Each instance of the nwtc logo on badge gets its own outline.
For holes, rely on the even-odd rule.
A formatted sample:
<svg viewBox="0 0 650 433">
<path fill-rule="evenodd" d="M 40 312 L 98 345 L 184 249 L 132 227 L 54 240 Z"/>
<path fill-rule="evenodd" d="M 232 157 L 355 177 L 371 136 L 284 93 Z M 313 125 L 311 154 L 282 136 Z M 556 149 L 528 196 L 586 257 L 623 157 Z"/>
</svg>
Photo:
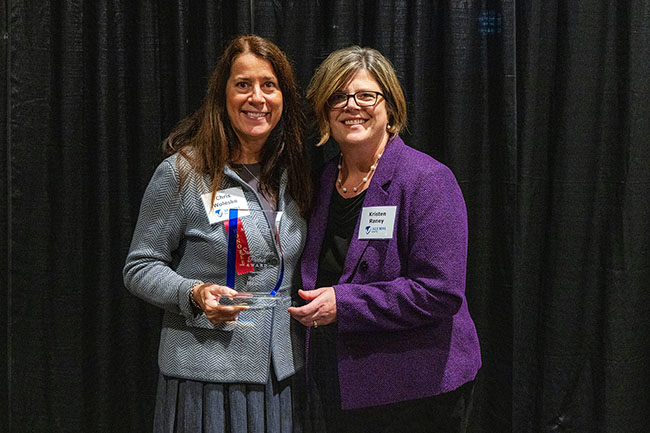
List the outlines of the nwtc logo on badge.
<svg viewBox="0 0 650 433">
<path fill-rule="evenodd" d="M 221 217 L 223 213 L 222 209 L 216 209 L 215 212 L 218 217 Z"/>
<path fill-rule="evenodd" d="M 383 232 L 384 234 L 387 230 L 386 227 L 382 226 L 377 226 L 373 227 L 371 226 L 367 226 L 366 229 L 366 234 L 379 234 Z"/>
</svg>

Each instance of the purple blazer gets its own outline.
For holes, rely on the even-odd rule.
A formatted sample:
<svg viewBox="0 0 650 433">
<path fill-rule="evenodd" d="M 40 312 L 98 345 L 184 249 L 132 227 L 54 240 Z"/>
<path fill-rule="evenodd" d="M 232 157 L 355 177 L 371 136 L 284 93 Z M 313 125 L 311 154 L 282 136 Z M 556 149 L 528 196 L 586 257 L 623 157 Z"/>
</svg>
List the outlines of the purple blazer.
<svg viewBox="0 0 650 433">
<path fill-rule="evenodd" d="M 427 155 L 405 145 L 399 137 L 394 137 L 387 145 L 367 190 L 363 206 L 397 206 L 397 211 L 392 239 L 370 240 L 358 239 L 358 223 L 348 250 L 341 279 L 335 286 L 338 325 L 337 356 L 342 408 L 353 409 L 428 397 L 453 390 L 474 379 L 481 364 L 479 345 L 475 326 L 469 314 L 465 294 L 467 243 L 467 219 L 465 203 L 455 177 L 447 167 Z M 337 174 L 336 157 L 325 166 L 320 179 L 320 189 L 315 208 L 309 221 L 307 241 L 300 261 L 304 290 L 315 290 L 318 262 L 327 224 L 330 200 Z"/>
</svg>

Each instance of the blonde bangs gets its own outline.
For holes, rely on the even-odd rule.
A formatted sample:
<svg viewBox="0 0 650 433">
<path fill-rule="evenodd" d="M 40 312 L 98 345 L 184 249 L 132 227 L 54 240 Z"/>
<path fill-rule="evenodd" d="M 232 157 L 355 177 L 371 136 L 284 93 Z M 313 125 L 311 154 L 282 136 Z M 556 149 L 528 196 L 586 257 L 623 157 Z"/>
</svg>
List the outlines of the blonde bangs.
<svg viewBox="0 0 650 433">
<path fill-rule="evenodd" d="M 324 144 L 330 137 L 331 132 L 329 123 L 327 101 L 333 93 L 345 86 L 345 85 L 358 70 L 366 70 L 373 76 L 380 86 L 389 107 L 390 128 L 389 133 L 397 135 L 406 124 L 406 103 L 403 91 L 392 65 L 389 60 L 376 50 L 357 46 L 352 46 L 332 52 L 316 70 L 308 86 L 306 95 L 313 108 L 321 136 L 317 146 Z"/>
</svg>

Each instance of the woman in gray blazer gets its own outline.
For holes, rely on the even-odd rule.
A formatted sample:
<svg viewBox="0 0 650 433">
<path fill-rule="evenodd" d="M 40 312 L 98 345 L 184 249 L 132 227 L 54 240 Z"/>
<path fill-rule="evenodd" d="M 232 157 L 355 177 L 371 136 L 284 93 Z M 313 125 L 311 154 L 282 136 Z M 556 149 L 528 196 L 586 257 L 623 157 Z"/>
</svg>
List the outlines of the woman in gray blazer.
<svg viewBox="0 0 650 433">
<path fill-rule="evenodd" d="M 301 336 L 296 335 L 288 313 L 295 281 L 295 272 L 304 244 L 306 225 L 304 216 L 310 204 L 311 188 L 303 145 L 303 119 L 293 70 L 282 51 L 268 40 L 251 35 L 232 40 L 212 72 L 204 101 L 197 111 L 179 123 L 162 145 L 167 158 L 158 166 L 146 190 L 124 270 L 125 286 L 134 294 L 164 310 L 159 353 L 160 374 L 153 429 L 157 432 L 299 432 L 298 411 L 292 411 L 293 376 L 302 365 Z M 223 305 L 241 291 L 252 293 L 252 302 L 247 305 Z"/>
</svg>

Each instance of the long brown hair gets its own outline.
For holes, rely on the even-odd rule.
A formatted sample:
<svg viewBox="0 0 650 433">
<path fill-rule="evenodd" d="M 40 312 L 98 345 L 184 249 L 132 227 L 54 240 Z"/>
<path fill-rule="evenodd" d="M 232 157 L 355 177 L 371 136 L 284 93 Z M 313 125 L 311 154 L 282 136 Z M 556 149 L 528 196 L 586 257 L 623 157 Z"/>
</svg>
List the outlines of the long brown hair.
<svg viewBox="0 0 650 433">
<path fill-rule="evenodd" d="M 196 172 L 211 175 L 211 188 L 213 196 L 220 187 L 226 164 L 231 164 L 239 149 L 239 141 L 231 125 L 226 109 L 226 86 L 233 62 L 241 54 L 250 53 L 270 63 L 277 78 L 283 99 L 283 111 L 279 122 L 269 136 L 261 151 L 260 189 L 277 199 L 282 172 L 286 169 L 288 177 L 287 191 L 297 203 L 304 216 L 310 207 L 312 194 L 311 179 L 303 142 L 304 130 L 304 114 L 293 69 L 285 54 L 271 41 L 255 35 L 244 35 L 231 41 L 216 64 L 210 76 L 207 92 L 200 107 L 191 115 L 180 121 L 163 143 L 163 154 L 168 156 L 178 152 L 180 158 L 185 158 Z M 188 174 L 181 173 L 181 179 Z"/>
</svg>

